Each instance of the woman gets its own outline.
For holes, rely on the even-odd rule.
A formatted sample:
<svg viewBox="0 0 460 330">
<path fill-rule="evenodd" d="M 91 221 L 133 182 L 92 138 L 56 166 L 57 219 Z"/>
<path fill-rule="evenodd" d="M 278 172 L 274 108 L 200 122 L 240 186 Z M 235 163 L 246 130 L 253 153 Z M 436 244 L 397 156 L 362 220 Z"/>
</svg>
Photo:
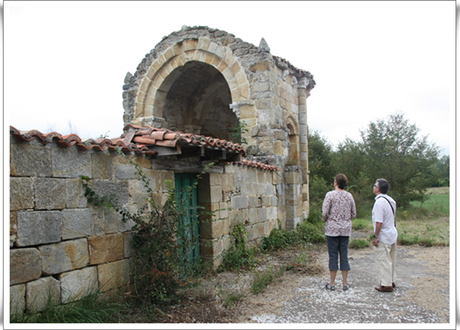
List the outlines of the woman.
<svg viewBox="0 0 460 330">
<path fill-rule="evenodd" d="M 348 260 L 348 245 L 351 234 L 352 223 L 351 220 L 356 217 L 356 209 L 355 202 L 352 195 L 344 190 L 348 182 L 347 177 L 343 174 L 338 174 L 335 179 L 334 184 L 335 190 L 328 192 L 325 197 L 322 208 L 322 219 L 326 222 L 325 229 L 325 233 L 327 238 L 327 242 L 329 258 L 330 282 L 326 285 L 326 289 L 335 290 L 335 280 L 338 268 L 338 257 L 340 253 L 340 270 L 342 271 L 343 285 L 343 290 L 348 290 L 350 286 L 347 282 L 347 278 L 350 267 Z"/>
</svg>

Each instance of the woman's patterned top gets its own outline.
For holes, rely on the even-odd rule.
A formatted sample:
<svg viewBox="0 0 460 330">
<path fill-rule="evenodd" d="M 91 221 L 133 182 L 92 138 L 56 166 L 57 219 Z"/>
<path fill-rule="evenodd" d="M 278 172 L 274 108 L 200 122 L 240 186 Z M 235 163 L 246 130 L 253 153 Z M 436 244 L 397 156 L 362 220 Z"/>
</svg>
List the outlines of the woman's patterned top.
<svg viewBox="0 0 460 330">
<path fill-rule="evenodd" d="M 352 223 L 351 220 L 356 217 L 356 206 L 353 197 L 349 192 L 343 191 L 335 191 L 335 190 L 327 193 L 322 206 L 322 219 L 326 222 L 325 231 L 326 236 L 351 236 Z"/>
</svg>

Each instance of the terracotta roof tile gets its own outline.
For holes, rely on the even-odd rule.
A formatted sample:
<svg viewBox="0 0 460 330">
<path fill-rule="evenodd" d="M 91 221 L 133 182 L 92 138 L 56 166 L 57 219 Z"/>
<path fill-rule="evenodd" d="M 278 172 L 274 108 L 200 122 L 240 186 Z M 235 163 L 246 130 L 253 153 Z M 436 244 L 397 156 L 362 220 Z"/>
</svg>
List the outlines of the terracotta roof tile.
<svg viewBox="0 0 460 330">
<path fill-rule="evenodd" d="M 29 142 L 35 139 L 39 140 L 44 145 L 51 143 L 55 140 L 61 147 L 68 148 L 74 146 L 84 150 L 88 150 L 93 149 L 98 151 L 115 150 L 119 147 L 125 152 L 132 151 L 136 153 L 154 155 L 158 152 L 150 148 L 156 146 L 174 148 L 178 145 L 185 146 L 192 146 L 204 147 L 212 149 L 223 149 L 245 155 L 246 151 L 242 145 L 234 143 L 230 141 L 218 139 L 201 135 L 151 127 L 142 127 L 129 124 L 124 127 L 124 132 L 120 137 L 111 139 L 106 138 L 100 139 L 88 139 L 82 140 L 78 135 L 74 134 L 63 135 L 57 132 L 43 133 L 37 130 L 21 131 L 10 125 L 10 133 L 20 141 L 25 142 Z M 228 162 L 232 164 L 260 168 L 266 170 L 278 170 L 275 166 L 252 161 L 244 160 L 240 162 Z"/>
<path fill-rule="evenodd" d="M 44 134 L 37 130 L 21 131 L 10 125 L 10 133 L 22 142 L 29 142 L 35 139 L 39 140 L 44 145 L 51 143 L 55 139 L 59 145 L 65 148 L 71 147 L 75 145 L 79 148 L 85 150 L 94 149 L 100 151 L 104 151 L 108 149 L 115 150 L 119 146 L 124 152 L 133 151 L 142 154 L 156 154 L 156 151 L 151 150 L 144 144 L 131 143 L 127 144 L 121 139 L 87 139 L 83 140 L 78 136 L 74 134 L 62 135 L 60 133 L 54 132 Z"/>
<path fill-rule="evenodd" d="M 258 168 L 266 170 L 274 171 L 278 171 L 279 169 L 273 165 L 270 165 L 259 162 L 254 161 L 250 161 L 246 159 L 241 160 L 243 161 L 237 162 L 229 162 L 228 164 L 238 165 L 242 166 L 246 166 L 251 167 Z"/>
</svg>

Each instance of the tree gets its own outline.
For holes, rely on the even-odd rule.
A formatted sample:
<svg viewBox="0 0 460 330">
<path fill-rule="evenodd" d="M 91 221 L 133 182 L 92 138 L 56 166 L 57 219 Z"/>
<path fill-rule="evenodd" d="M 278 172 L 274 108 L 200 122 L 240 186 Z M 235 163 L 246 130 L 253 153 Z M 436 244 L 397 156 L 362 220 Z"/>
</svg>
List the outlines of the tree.
<svg viewBox="0 0 460 330">
<path fill-rule="evenodd" d="M 308 131 L 308 158 L 310 177 L 310 183 L 309 187 L 310 191 L 310 200 L 314 202 L 318 201 L 322 201 L 326 193 L 333 188 L 332 184 L 336 174 L 332 161 L 333 159 L 333 152 L 332 147 L 328 141 L 323 137 L 321 136 L 319 131 Z"/>
<path fill-rule="evenodd" d="M 434 182 L 433 187 L 449 187 L 450 183 L 450 156 L 446 155 L 444 155 L 433 164 L 430 168 L 430 172 L 435 175 L 439 177 L 439 179 L 435 184 Z"/>
<path fill-rule="evenodd" d="M 362 143 L 354 141 L 347 137 L 344 141 L 339 144 L 333 158 L 334 167 L 337 173 L 342 173 L 346 175 L 348 179 L 348 187 L 350 191 L 354 191 L 360 193 L 364 189 L 369 188 L 365 184 L 369 180 L 363 180 L 364 174 L 364 164 L 363 166 L 365 155 L 363 145 Z"/>
<path fill-rule="evenodd" d="M 396 199 L 399 206 L 404 206 L 414 200 L 422 200 L 427 188 L 432 186 L 438 179 L 436 175 L 429 171 L 430 167 L 435 163 L 440 152 L 440 148 L 428 142 L 428 136 L 418 136 L 420 129 L 414 124 L 410 124 L 401 112 L 389 116 L 387 122 L 380 119 L 375 122 L 371 122 L 365 131 L 360 131 L 365 155 L 364 164 L 366 175 L 373 181 L 379 178 L 385 178 L 389 182 L 392 196 Z"/>
</svg>

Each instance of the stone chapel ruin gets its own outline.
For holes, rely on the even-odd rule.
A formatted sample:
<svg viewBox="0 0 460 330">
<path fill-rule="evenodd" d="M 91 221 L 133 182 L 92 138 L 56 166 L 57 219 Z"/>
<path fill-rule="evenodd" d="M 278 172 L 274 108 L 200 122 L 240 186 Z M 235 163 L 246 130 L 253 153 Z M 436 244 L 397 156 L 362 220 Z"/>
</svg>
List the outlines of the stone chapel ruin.
<svg viewBox="0 0 460 330">
<path fill-rule="evenodd" d="M 222 262 L 221 255 L 230 245 L 230 228 L 237 223 L 245 223 L 251 244 L 257 244 L 280 223 L 283 228 L 294 229 L 309 213 L 307 133 L 307 99 L 315 85 L 312 74 L 297 68 L 284 59 L 273 55 L 263 38 L 258 47 L 223 31 L 206 27 L 184 27 L 164 38 L 143 59 L 134 74 L 127 73 L 123 87 L 124 135 L 111 139 L 82 139 L 74 134 L 64 135 L 54 132 L 45 134 L 35 130 L 25 132 L 10 126 L 10 278 L 11 310 L 20 312 L 32 307 L 38 310 L 44 306 L 43 292 L 52 292 L 56 300 L 62 303 L 82 298 L 89 287 L 112 291 L 128 280 L 128 264 L 132 253 L 130 242 L 132 224 L 121 222 L 121 216 L 108 210 L 93 208 L 83 195 L 81 175 L 90 177 L 94 190 L 107 194 L 114 193 L 125 207 L 135 211 L 142 206 L 144 193 L 133 168 L 114 150 L 118 147 L 143 168 L 150 179 L 159 202 L 164 201 L 166 178 L 180 184 L 180 177 L 199 174 L 208 163 L 214 163 L 198 185 L 198 204 L 208 210 L 219 210 L 219 221 L 199 224 L 200 255 L 203 260 L 217 266 Z M 248 129 L 241 134 L 248 144 L 235 143 L 232 132 L 243 125 Z"/>
</svg>

